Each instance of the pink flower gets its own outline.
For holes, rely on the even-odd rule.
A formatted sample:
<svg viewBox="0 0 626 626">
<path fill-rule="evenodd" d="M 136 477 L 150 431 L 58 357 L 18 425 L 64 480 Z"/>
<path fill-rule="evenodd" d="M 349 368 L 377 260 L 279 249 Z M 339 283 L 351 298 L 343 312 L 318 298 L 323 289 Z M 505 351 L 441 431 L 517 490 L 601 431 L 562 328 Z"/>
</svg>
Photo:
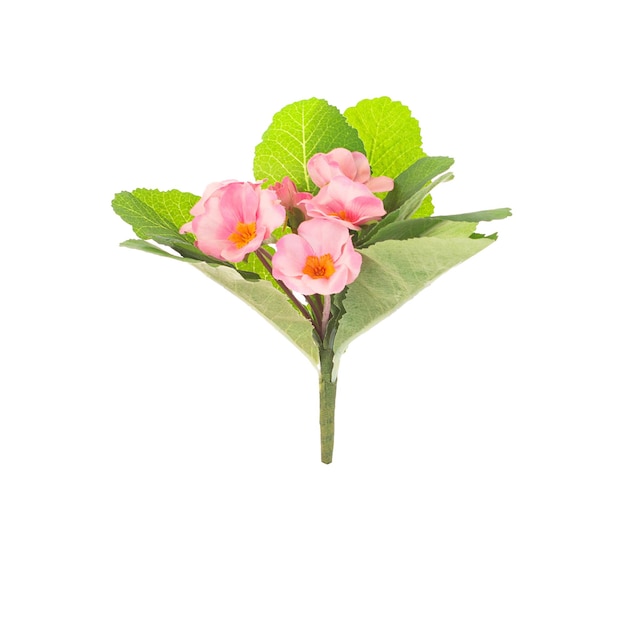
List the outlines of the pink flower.
<svg viewBox="0 0 626 626">
<path fill-rule="evenodd" d="M 231 262 L 240 262 L 249 253 L 259 248 L 265 239 L 269 238 L 273 230 L 282 225 L 285 219 L 285 210 L 274 191 L 262 189 L 260 183 L 228 181 L 209 184 L 202 197 L 190 212 L 194 217 L 191 222 L 184 224 L 180 229 L 181 233 L 191 232 L 197 236 L 196 246 L 207 255 Z"/>
<path fill-rule="evenodd" d="M 287 210 L 298 207 L 299 203 L 303 200 L 312 198 L 312 194 L 307 192 L 298 192 L 294 183 L 287 175 L 282 181 L 269 186 L 269 189 L 275 191 L 281 203 Z"/>
<path fill-rule="evenodd" d="M 371 192 L 381 192 L 390 191 L 395 186 L 392 178 L 384 176 L 372 178 L 370 166 L 366 156 L 359 152 L 351 152 L 344 148 L 336 148 L 326 154 L 320 153 L 316 154 L 309 160 L 307 167 L 310 177 L 317 186 L 321 188 L 332 180 L 335 176 L 342 175 L 356 182 L 366 185 Z"/>
<path fill-rule="evenodd" d="M 331 179 L 329 183 L 323 186 L 317 195 L 310 200 L 304 200 L 302 204 L 309 218 L 319 217 L 338 221 L 348 228 L 359 230 L 361 225 L 378 220 L 386 214 L 382 201 L 371 192 L 364 184 L 353 181 L 347 177 L 339 175 Z"/>
<path fill-rule="evenodd" d="M 354 249 L 348 228 L 339 223 L 324 219 L 312 219 L 301 224 L 297 234 L 288 234 L 279 239 L 276 244 L 277 250 L 272 259 L 274 278 L 283 281 L 288 288 L 304 295 L 319 294 L 327 295 L 341 292 L 347 284 L 353 283 L 360 271 L 362 258 Z"/>
</svg>

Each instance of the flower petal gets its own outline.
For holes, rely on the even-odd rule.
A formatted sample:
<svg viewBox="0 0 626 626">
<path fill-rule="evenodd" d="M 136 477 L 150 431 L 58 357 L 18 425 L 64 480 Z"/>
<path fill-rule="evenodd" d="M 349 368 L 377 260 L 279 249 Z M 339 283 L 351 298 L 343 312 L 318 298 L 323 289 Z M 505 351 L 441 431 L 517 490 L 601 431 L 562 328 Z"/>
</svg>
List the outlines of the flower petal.
<svg viewBox="0 0 626 626">
<path fill-rule="evenodd" d="M 329 253 L 334 261 L 341 256 L 343 248 L 346 243 L 350 238 L 349 230 L 344 226 L 336 221 L 320 218 L 303 222 L 299 227 L 298 233 L 309 245 L 312 250 L 312 254 L 316 256 L 322 256 Z"/>
</svg>

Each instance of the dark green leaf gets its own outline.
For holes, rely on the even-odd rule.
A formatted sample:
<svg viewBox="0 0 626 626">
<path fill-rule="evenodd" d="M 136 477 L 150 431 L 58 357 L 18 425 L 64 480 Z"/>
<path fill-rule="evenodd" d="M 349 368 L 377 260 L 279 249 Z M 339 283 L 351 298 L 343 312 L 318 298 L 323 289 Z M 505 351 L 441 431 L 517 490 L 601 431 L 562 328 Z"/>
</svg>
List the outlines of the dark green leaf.
<svg viewBox="0 0 626 626">
<path fill-rule="evenodd" d="M 375 241 L 378 242 L 386 240 L 401 240 L 410 239 L 416 237 L 439 237 L 443 238 L 452 237 L 468 237 L 473 235 L 478 222 L 472 222 L 450 221 L 439 218 L 417 218 L 419 219 L 402 220 L 398 220 L 380 229 L 376 234 Z"/>
<path fill-rule="evenodd" d="M 386 227 L 390 224 L 411 218 L 434 187 L 443 182 L 450 181 L 453 177 L 453 173 L 448 173 L 440 176 L 423 187 L 415 193 L 396 210 L 388 214 L 378 223 L 364 230 L 363 234 L 357 235 L 356 246 L 360 248 L 368 246 L 378 241 L 378 235 L 382 229 Z"/>
<path fill-rule="evenodd" d="M 503 219 L 512 215 L 511 209 L 507 208 L 498 208 L 500 209 L 486 210 L 462 214 L 439 216 L 435 216 L 436 218 L 445 220 L 460 221 L 467 221 L 476 222 L 489 221 Z"/>
<path fill-rule="evenodd" d="M 423 157 L 415 162 L 395 179 L 394 189 L 388 193 L 384 201 L 385 208 L 388 213 L 398 208 L 410 199 L 413 195 L 438 176 L 448 170 L 454 162 L 454 159 L 447 157 Z"/>
<path fill-rule="evenodd" d="M 197 200 L 196 196 L 176 191 L 162 192 L 155 190 L 138 189 L 132 192 L 121 192 L 116 195 L 112 203 L 114 210 L 121 218 L 132 226 L 136 235 L 142 239 L 150 239 L 162 245 L 169 246 L 183 256 L 218 264 L 223 262 L 203 254 L 194 244 L 194 237 L 190 234 L 179 234 L 180 225 L 175 224 L 182 218 L 182 211 L 181 206 L 191 204 L 193 197 Z M 147 201 L 153 202 L 154 206 L 148 205 Z M 187 221 L 192 218 L 189 214 Z"/>
</svg>

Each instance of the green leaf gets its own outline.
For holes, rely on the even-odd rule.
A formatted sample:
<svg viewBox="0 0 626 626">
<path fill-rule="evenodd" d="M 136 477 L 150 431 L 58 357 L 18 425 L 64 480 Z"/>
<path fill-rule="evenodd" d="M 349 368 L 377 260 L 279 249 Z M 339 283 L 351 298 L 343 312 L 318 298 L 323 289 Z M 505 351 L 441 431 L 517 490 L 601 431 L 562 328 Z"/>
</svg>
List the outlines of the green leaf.
<svg viewBox="0 0 626 626">
<path fill-rule="evenodd" d="M 160 244 L 168 246 L 186 257 L 218 263 L 222 263 L 202 253 L 194 244 L 194 237 L 190 234 L 180 234 L 179 229 L 182 224 L 178 224 L 182 216 L 184 206 L 192 207 L 199 197 L 176 191 L 161 192 L 156 190 L 139 189 L 132 192 L 121 192 L 115 195 L 112 205 L 114 210 L 121 218 L 132 226 L 136 235 L 142 239 L 150 239 Z M 190 220 L 192 216 L 187 216 L 186 221 Z M 154 206 L 147 204 L 152 201 Z"/>
<path fill-rule="evenodd" d="M 146 189 L 140 188 L 133 191 L 133 195 L 145 204 L 150 207 L 178 231 L 182 225 L 191 221 L 190 210 L 201 198 L 191 193 L 176 190 L 162 191 L 151 189 Z"/>
<path fill-rule="evenodd" d="M 419 159 L 426 156 L 421 147 L 422 143 L 419 122 L 412 117 L 410 109 L 401 103 L 386 97 L 362 100 L 355 106 L 347 109 L 344 114 L 349 124 L 356 129 L 363 143 L 374 176 L 386 175 L 394 179 Z"/>
<path fill-rule="evenodd" d="M 415 193 L 419 191 L 432 180 L 449 169 L 454 164 L 454 159 L 447 157 L 423 157 L 416 161 L 399 175 L 395 180 L 394 186 L 393 190 L 388 193 L 384 201 L 385 208 L 388 213 L 398 208 L 411 198 Z"/>
<path fill-rule="evenodd" d="M 450 180 L 454 177 L 452 173 L 447 173 L 440 176 L 423 187 L 407 200 L 396 210 L 389 213 L 379 222 L 370 227 L 361 234 L 357 236 L 356 247 L 365 247 L 379 241 L 379 234 L 384 228 L 393 223 L 408 219 L 417 214 L 424 200 L 433 188 L 439 184 Z"/>
<path fill-rule="evenodd" d="M 121 242 L 119 246 L 138 250 L 176 260 L 194 264 L 201 260 L 189 257 L 173 255 L 168 251 L 161 248 L 145 240 L 139 240 L 132 239 Z M 237 268 L 238 273 L 247 280 L 259 280 L 262 278 L 255 272 Z M 217 266 L 234 267 L 232 264 L 215 259 L 211 257 L 207 257 L 201 261 L 217 267 Z"/>
<path fill-rule="evenodd" d="M 397 209 L 398 219 L 402 220 L 414 217 L 420 208 L 425 198 L 438 184 L 452 180 L 454 177 L 453 173 L 449 172 L 436 178 L 416 192 L 409 198 Z"/>
<path fill-rule="evenodd" d="M 115 195 L 112 204 L 114 210 L 121 218 L 132 226 L 135 233 L 139 238 L 156 240 L 173 239 L 183 243 L 187 241 L 178 232 L 174 224 L 160 215 L 132 192 L 123 191 Z"/>
<path fill-rule="evenodd" d="M 503 219 L 512 215 L 511 209 L 507 208 L 500 208 L 498 209 L 486 210 L 462 214 L 439 216 L 435 216 L 436 218 L 445 220 L 458 221 L 469 221 L 476 222 L 489 221 Z"/>
<path fill-rule="evenodd" d="M 511 210 L 507 208 L 461 214 L 404 220 L 397 219 L 398 213 L 392 213 L 386 223 L 380 223 L 375 231 L 371 231 L 366 238 L 359 242 L 359 247 L 366 247 L 380 241 L 393 239 L 400 240 L 423 236 L 436 237 L 457 237 L 470 236 L 476 238 L 481 238 L 486 236 L 473 232 L 479 222 L 503 219 L 511 215 Z M 495 233 L 488 236 L 494 240 L 498 237 Z"/>
<path fill-rule="evenodd" d="M 343 147 L 351 151 L 365 152 L 356 130 L 348 124 L 337 108 L 320 99 L 313 98 L 290 104 L 274 115 L 273 121 L 262 137 L 262 142 L 255 148 L 254 173 L 257 180 L 268 179 L 269 183 L 280 181 L 286 176 L 290 177 L 300 191 L 314 192 L 316 188 L 310 178 L 306 167 L 309 160 L 316 153 L 325 153 L 337 147 Z"/>
<path fill-rule="evenodd" d="M 252 253 L 248 255 L 246 260 L 234 264 L 234 266 L 238 271 L 251 272 L 257 275 L 261 279 L 273 282 L 277 289 L 278 287 L 271 275 L 261 262 L 256 254 Z"/>
<path fill-rule="evenodd" d="M 476 222 L 454 221 L 437 218 L 420 218 L 416 219 L 396 221 L 380 229 L 376 234 L 376 242 L 387 240 L 404 240 L 419 237 L 436 237 L 445 238 L 454 237 L 459 238 L 473 235 L 478 223 Z"/>
<path fill-rule="evenodd" d="M 237 271 L 223 266 L 214 267 L 206 263 L 199 263 L 195 266 L 206 275 L 243 300 L 260 314 L 299 348 L 316 368 L 319 360 L 318 347 L 313 338 L 313 326 L 293 306 L 285 294 L 275 289 L 269 281 L 262 280 L 254 282 L 245 280 Z"/>
<path fill-rule="evenodd" d="M 187 262 L 196 262 L 196 260 L 189 259 L 184 257 L 180 257 L 173 255 L 169 252 L 149 242 L 144 240 L 131 239 L 120 243 L 119 246 L 134 249 L 161 256 Z"/>
<path fill-rule="evenodd" d="M 240 262 L 234 264 L 235 269 L 241 273 L 251 272 L 260 279 L 270 282 L 280 293 L 284 293 L 272 275 L 262 263 L 256 254 L 250 253 L 244 261 Z M 273 255 L 275 251 L 272 247 L 267 245 L 262 247 L 271 255 Z M 295 308 L 295 303 L 290 302 Z"/>
<path fill-rule="evenodd" d="M 489 235 L 485 235 L 480 233 L 474 233 L 469 237 L 472 238 L 476 239 L 485 238 L 490 239 L 494 241 L 496 241 L 498 237 L 498 233 L 494 232 Z"/>
<path fill-rule="evenodd" d="M 206 262 L 172 255 L 165 251 L 145 241 L 130 240 L 119 244 L 126 247 L 137 249 L 191 264 L 207 276 L 240 298 L 260 314 L 300 349 L 316 368 L 319 362 L 318 347 L 313 337 L 313 326 L 292 306 L 290 301 L 284 293 L 275 289 L 269 281 L 261 280 L 255 275 L 251 275 L 252 281 L 243 276 L 236 269 L 223 265 L 212 265 Z"/>
<path fill-rule="evenodd" d="M 401 241 L 383 241 L 361 251 L 363 261 L 360 273 L 355 282 L 348 286 L 342 305 L 345 312 L 341 318 L 335 339 L 335 352 L 339 358 L 352 340 L 389 315 L 443 273 L 482 250 L 494 241 L 488 238 L 449 238 L 420 237 Z"/>
<path fill-rule="evenodd" d="M 414 218 L 418 218 L 431 216 L 434 212 L 435 208 L 433 202 L 432 197 L 430 194 L 426 196 L 413 216 Z"/>
</svg>

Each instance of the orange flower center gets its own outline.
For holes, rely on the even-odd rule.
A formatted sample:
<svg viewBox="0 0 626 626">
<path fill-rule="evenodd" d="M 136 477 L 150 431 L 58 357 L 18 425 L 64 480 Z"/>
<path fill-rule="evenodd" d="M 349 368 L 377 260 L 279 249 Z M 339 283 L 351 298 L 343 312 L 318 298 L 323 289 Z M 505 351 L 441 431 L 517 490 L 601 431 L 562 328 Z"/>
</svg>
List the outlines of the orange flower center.
<svg viewBox="0 0 626 626">
<path fill-rule="evenodd" d="M 348 220 L 347 219 L 347 215 L 345 210 L 341 210 L 338 212 L 328 214 L 331 216 L 335 216 L 339 218 L 344 221 Z"/>
<path fill-rule="evenodd" d="M 315 279 L 324 278 L 330 278 L 335 271 L 334 265 L 330 254 L 326 254 L 320 257 L 316 256 L 308 256 L 304 267 L 302 271 L 305 274 Z"/>
<path fill-rule="evenodd" d="M 234 243 L 238 249 L 243 247 L 246 245 L 256 237 L 256 223 L 254 222 L 246 224 L 239 222 L 236 227 L 235 231 L 228 237 L 228 240 Z"/>
</svg>

